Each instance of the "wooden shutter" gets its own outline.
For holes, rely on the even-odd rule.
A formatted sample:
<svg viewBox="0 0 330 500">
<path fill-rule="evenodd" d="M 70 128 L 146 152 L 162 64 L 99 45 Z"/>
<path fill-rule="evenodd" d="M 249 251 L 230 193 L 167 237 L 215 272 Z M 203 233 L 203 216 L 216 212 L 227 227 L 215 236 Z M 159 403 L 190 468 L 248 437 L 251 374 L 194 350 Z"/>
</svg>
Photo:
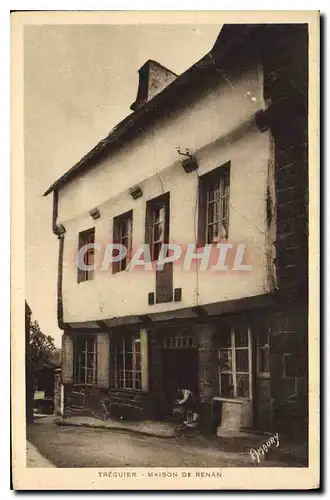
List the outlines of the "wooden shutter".
<svg viewBox="0 0 330 500">
<path fill-rule="evenodd" d="M 160 303 L 171 302 L 173 299 L 173 263 L 169 262 L 164 264 L 164 268 L 161 270 L 156 269 L 156 303 Z M 170 200 L 169 193 L 167 193 L 159 198 L 165 210 L 164 229 L 164 244 L 169 244 L 170 218 Z"/>
<path fill-rule="evenodd" d="M 205 182 L 199 178 L 198 189 L 198 202 L 197 237 L 197 247 L 203 247 L 206 242 L 206 201 Z"/>
<path fill-rule="evenodd" d="M 152 225 L 153 219 L 152 221 L 153 215 L 153 200 L 149 200 L 146 205 L 145 224 L 145 244 L 149 245 L 150 249 L 150 253 L 151 253 L 152 235 Z"/>
<path fill-rule="evenodd" d="M 146 392 L 149 390 L 149 379 L 148 346 L 148 335 L 146 330 L 142 330 L 140 331 L 141 353 L 141 380 L 142 390 Z"/>
<path fill-rule="evenodd" d="M 96 337 L 97 345 L 97 388 L 108 389 L 109 387 L 109 372 L 110 368 L 109 364 L 110 352 L 110 337 L 108 333 L 98 333 Z"/>
<path fill-rule="evenodd" d="M 72 336 L 64 333 L 62 336 L 62 383 L 68 385 L 73 383 L 73 376 L 74 354 L 74 349 Z"/>
<path fill-rule="evenodd" d="M 120 217 L 115 217 L 113 220 L 113 243 L 116 244 L 120 243 Z M 120 271 L 120 262 L 112 262 L 112 273 L 114 273 L 114 274 Z"/>
</svg>

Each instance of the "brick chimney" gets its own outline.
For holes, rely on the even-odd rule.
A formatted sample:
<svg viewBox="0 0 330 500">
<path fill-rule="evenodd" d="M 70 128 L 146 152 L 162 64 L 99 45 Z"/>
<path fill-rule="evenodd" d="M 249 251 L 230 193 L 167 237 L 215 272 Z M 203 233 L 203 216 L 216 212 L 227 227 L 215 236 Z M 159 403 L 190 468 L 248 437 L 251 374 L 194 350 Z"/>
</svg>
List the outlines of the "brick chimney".
<svg viewBox="0 0 330 500">
<path fill-rule="evenodd" d="M 137 97 L 135 102 L 130 107 L 131 110 L 135 111 L 142 107 L 146 103 L 159 93 L 177 77 L 177 75 L 160 64 L 152 60 L 148 60 L 139 70 L 139 81 Z"/>
</svg>

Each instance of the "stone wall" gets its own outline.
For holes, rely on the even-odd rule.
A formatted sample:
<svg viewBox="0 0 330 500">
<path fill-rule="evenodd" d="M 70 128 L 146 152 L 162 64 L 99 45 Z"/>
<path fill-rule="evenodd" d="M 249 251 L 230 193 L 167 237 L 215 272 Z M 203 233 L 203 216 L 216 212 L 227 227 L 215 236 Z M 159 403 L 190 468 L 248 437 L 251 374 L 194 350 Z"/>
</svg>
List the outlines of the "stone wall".
<svg viewBox="0 0 330 500">
<path fill-rule="evenodd" d="M 299 304 L 291 303 L 291 309 L 287 308 L 275 315 L 271 329 L 270 348 L 271 355 L 270 359 L 271 367 L 271 395 L 273 403 L 273 428 L 296 438 L 307 436 L 308 427 L 308 350 L 307 346 L 308 338 L 308 322 L 307 311 Z"/>
</svg>

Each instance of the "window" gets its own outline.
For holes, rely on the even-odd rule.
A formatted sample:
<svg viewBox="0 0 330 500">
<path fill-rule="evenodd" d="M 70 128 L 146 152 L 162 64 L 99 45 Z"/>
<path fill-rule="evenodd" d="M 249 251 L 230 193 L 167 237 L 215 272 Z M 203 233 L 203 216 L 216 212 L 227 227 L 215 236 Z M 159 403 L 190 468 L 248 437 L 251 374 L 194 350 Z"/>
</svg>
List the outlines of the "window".
<svg viewBox="0 0 330 500">
<path fill-rule="evenodd" d="M 135 334 L 127 334 L 117 340 L 116 344 L 115 353 L 116 375 L 116 387 L 124 389 L 133 389 L 140 390 L 142 389 L 141 368 L 141 344 L 140 333 Z"/>
<path fill-rule="evenodd" d="M 269 341 L 269 332 L 266 330 L 259 332 L 257 339 L 257 370 L 260 375 L 260 373 L 269 374 L 269 350 L 270 346 Z"/>
<path fill-rule="evenodd" d="M 132 248 L 132 234 L 133 210 L 114 218 L 113 225 L 113 241 L 122 245 L 126 248 L 127 252 L 126 256 L 118 262 L 114 262 L 112 268 L 114 273 L 122 271 L 126 269 L 131 256 Z"/>
<path fill-rule="evenodd" d="M 168 244 L 169 240 L 169 192 L 163 195 L 147 202 L 146 219 L 146 241 L 150 246 L 150 253 L 152 262 L 157 261 L 163 244 Z"/>
<path fill-rule="evenodd" d="M 216 243 L 228 238 L 229 232 L 229 198 L 230 176 L 230 164 L 228 163 L 201 177 L 199 181 L 199 210 L 198 237 L 200 246 Z"/>
<path fill-rule="evenodd" d="M 79 250 L 86 245 L 93 245 L 95 242 L 95 228 L 92 228 L 85 231 L 79 233 L 79 237 L 78 250 Z M 78 264 L 78 283 L 85 281 L 93 280 L 94 275 L 94 269 L 81 269 Z M 94 266 L 94 260 L 95 248 L 88 248 L 83 255 L 83 262 L 85 266 Z"/>
<path fill-rule="evenodd" d="M 96 361 L 97 357 L 96 350 L 96 337 L 90 335 L 88 336 L 78 336 L 75 341 L 74 360 L 74 383 L 84 385 L 96 385 Z"/>
<path fill-rule="evenodd" d="M 225 332 L 221 332 L 219 338 L 220 342 L 219 349 L 219 383 L 221 396 L 231 398 L 252 398 L 252 392 L 251 344 L 249 327 L 239 327 L 241 328 L 231 329 Z"/>
</svg>

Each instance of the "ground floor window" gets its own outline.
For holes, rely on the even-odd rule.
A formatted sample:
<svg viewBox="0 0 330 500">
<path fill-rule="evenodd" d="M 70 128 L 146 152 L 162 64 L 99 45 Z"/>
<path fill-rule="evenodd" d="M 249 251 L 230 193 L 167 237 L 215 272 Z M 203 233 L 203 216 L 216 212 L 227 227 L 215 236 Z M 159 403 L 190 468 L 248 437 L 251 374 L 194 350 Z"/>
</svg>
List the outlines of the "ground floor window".
<svg viewBox="0 0 330 500">
<path fill-rule="evenodd" d="M 115 364 L 116 386 L 117 388 L 142 390 L 141 357 L 141 342 L 140 333 L 132 333 L 123 335 L 116 339 L 115 344 Z"/>
<path fill-rule="evenodd" d="M 74 350 L 74 384 L 92 385 L 96 385 L 96 366 L 97 362 L 96 345 L 96 336 L 89 336 L 79 336 L 75 339 Z"/>
<path fill-rule="evenodd" d="M 252 398 L 252 364 L 251 333 L 249 327 L 241 326 L 243 327 L 229 328 L 225 332 L 221 332 L 219 336 L 219 348 L 218 352 L 219 358 L 219 383 L 221 396 L 231 398 Z"/>
</svg>

